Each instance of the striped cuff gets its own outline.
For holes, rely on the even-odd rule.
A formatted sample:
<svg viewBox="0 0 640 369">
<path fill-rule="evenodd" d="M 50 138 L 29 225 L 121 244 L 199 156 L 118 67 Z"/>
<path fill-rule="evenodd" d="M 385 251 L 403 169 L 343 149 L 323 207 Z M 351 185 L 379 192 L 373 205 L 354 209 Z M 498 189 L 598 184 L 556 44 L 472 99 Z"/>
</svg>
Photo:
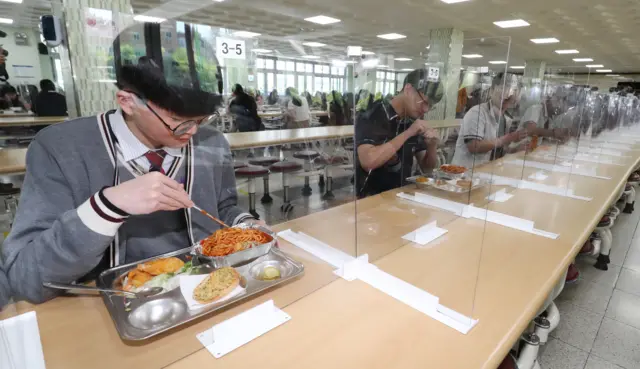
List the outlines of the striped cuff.
<svg viewBox="0 0 640 369">
<path fill-rule="evenodd" d="M 252 215 L 248 213 L 241 213 L 235 218 L 233 223 L 232 224 L 232 225 L 236 225 L 241 223 L 249 219 L 254 219 L 256 218 Z"/>
<path fill-rule="evenodd" d="M 79 217 L 88 228 L 97 233 L 107 236 L 115 236 L 119 228 L 128 217 L 128 214 L 115 206 L 104 197 L 102 189 L 77 208 L 77 212 Z"/>
</svg>

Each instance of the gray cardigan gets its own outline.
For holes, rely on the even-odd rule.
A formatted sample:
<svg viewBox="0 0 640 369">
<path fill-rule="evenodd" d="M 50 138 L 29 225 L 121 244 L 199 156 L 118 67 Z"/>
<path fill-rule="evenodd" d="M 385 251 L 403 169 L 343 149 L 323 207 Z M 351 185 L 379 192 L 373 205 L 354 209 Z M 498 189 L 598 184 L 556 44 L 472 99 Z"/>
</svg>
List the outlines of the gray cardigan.
<svg viewBox="0 0 640 369">
<path fill-rule="evenodd" d="M 129 218 L 105 202 L 100 190 L 114 183 L 114 162 L 109 149 L 114 147 L 108 133 L 109 117 L 112 111 L 95 117 L 85 117 L 53 125 L 39 132 L 29 147 L 27 155 L 27 170 L 16 217 L 10 234 L 4 243 L 2 251 L 3 271 L 7 276 L 15 297 L 38 303 L 54 297 L 57 293 L 41 286 L 44 281 L 71 282 L 84 276 L 98 265 L 106 251 L 111 255 L 111 266 L 128 261 L 126 249 L 135 247 L 137 255 L 151 256 L 169 250 L 176 250 L 189 246 L 190 241 L 203 239 L 219 227 L 199 212 L 180 211 L 185 221 L 180 223 L 187 228 L 184 241 L 176 243 L 176 237 L 168 237 L 161 233 L 146 237 L 128 235 L 125 227 L 118 231 L 122 223 L 134 221 L 135 216 Z M 186 166 L 187 177 L 185 186 L 194 202 L 228 224 L 236 224 L 252 216 L 238 208 L 232 157 L 228 143 L 220 132 L 210 127 L 201 127 L 191 142 L 191 166 L 186 159 L 181 165 Z M 150 229 L 158 226 L 151 216 L 137 216 L 136 223 Z M 109 247 L 115 237 L 119 247 Z"/>
</svg>

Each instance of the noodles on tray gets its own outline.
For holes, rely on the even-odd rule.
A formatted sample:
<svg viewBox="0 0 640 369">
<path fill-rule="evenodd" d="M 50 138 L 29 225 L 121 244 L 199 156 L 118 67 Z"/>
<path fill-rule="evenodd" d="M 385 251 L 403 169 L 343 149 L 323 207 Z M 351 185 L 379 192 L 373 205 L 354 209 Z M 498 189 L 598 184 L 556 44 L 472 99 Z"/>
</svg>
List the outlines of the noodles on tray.
<svg viewBox="0 0 640 369">
<path fill-rule="evenodd" d="M 204 255 L 216 257 L 217 256 L 225 256 L 236 252 L 272 241 L 272 237 L 261 231 L 254 229 L 224 228 L 217 231 L 201 242 L 202 252 Z"/>
</svg>

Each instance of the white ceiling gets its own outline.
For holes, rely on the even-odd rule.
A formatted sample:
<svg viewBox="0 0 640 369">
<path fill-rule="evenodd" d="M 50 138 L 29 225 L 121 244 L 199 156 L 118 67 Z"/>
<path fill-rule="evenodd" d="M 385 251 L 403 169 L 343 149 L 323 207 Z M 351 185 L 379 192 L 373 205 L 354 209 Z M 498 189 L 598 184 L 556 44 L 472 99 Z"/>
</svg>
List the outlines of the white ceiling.
<svg viewBox="0 0 640 369">
<path fill-rule="evenodd" d="M 347 45 L 361 45 L 364 49 L 400 57 L 414 58 L 413 62 L 395 62 L 396 69 L 421 65 L 426 56 L 430 29 L 453 27 L 463 30 L 465 36 L 464 53 L 478 53 L 484 55 L 483 59 L 463 59 L 463 65 L 487 65 L 488 60 L 504 60 L 509 52 L 509 65 L 523 65 L 526 60 L 544 59 L 549 66 L 563 67 L 562 72 L 587 72 L 586 63 L 574 63 L 572 57 L 593 58 L 595 64 L 601 64 L 617 73 L 640 72 L 640 7 L 637 0 L 539 0 L 526 2 L 509 0 L 472 0 L 464 3 L 446 4 L 438 0 L 400 0 L 396 2 L 385 0 L 261 0 L 227 0 L 223 2 L 213 2 L 209 0 L 131 0 L 136 14 L 154 15 L 201 24 L 262 33 L 257 39 L 262 48 L 276 49 L 283 55 L 300 55 L 300 49 L 293 47 L 303 41 L 321 42 L 330 46 L 318 49 L 304 48 L 305 53 L 314 53 L 330 58 L 344 58 Z M 16 25 L 36 26 L 38 16 L 47 12 L 48 0 L 25 0 L 21 5 L 0 2 L 0 17 L 14 17 Z M 304 18 L 320 14 L 342 19 L 340 23 L 324 26 L 305 22 Z M 521 18 L 530 23 L 529 27 L 505 29 L 498 28 L 493 21 Z M 408 38 L 392 41 L 379 39 L 375 35 L 390 32 L 403 33 Z M 561 43 L 542 45 L 532 44 L 530 38 L 556 37 Z M 557 49 L 578 49 L 581 53 L 572 55 L 559 55 L 553 52 Z"/>
</svg>

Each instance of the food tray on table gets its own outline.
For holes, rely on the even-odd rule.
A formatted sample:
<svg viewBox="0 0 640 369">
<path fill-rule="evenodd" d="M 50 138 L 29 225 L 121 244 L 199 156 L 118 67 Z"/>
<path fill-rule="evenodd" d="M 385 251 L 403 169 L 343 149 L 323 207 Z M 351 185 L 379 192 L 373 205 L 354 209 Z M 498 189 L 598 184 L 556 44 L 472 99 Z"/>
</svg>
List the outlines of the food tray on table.
<svg viewBox="0 0 640 369">
<path fill-rule="evenodd" d="M 427 188 L 433 188 L 444 191 L 454 193 L 466 193 L 485 186 L 489 181 L 481 178 L 465 179 L 464 178 L 458 179 L 453 179 L 433 178 L 422 176 L 407 177 L 407 182 L 415 183 L 418 187 Z"/>
<path fill-rule="evenodd" d="M 170 282 L 162 285 L 162 287 L 168 286 L 163 293 L 146 298 L 134 299 L 110 293 L 102 293 L 103 300 L 121 338 L 125 340 L 144 340 L 235 303 L 249 298 L 254 295 L 300 276 L 304 271 L 304 265 L 292 259 L 277 248 L 270 248 L 268 252 L 252 260 L 244 260 L 243 264 L 219 269 L 211 264 L 190 265 L 192 257 L 191 252 L 194 247 L 190 247 L 141 261 L 120 266 L 104 271 L 99 276 L 97 282 L 98 287 L 121 288 L 130 272 L 141 269 L 137 265 L 149 265 L 149 262 L 179 259 L 186 265 L 174 274 Z M 212 302 L 201 305 L 195 305 L 191 298 L 188 302 L 183 291 L 187 279 L 201 279 L 215 271 L 233 267 L 239 280 L 236 286 L 224 296 Z M 176 284 L 173 278 L 180 278 Z M 188 296 L 194 295 L 192 289 Z"/>
<path fill-rule="evenodd" d="M 434 171 L 436 178 L 446 179 L 444 180 L 459 179 L 464 177 L 467 170 L 465 167 L 447 164 L 444 164 Z"/>
</svg>

